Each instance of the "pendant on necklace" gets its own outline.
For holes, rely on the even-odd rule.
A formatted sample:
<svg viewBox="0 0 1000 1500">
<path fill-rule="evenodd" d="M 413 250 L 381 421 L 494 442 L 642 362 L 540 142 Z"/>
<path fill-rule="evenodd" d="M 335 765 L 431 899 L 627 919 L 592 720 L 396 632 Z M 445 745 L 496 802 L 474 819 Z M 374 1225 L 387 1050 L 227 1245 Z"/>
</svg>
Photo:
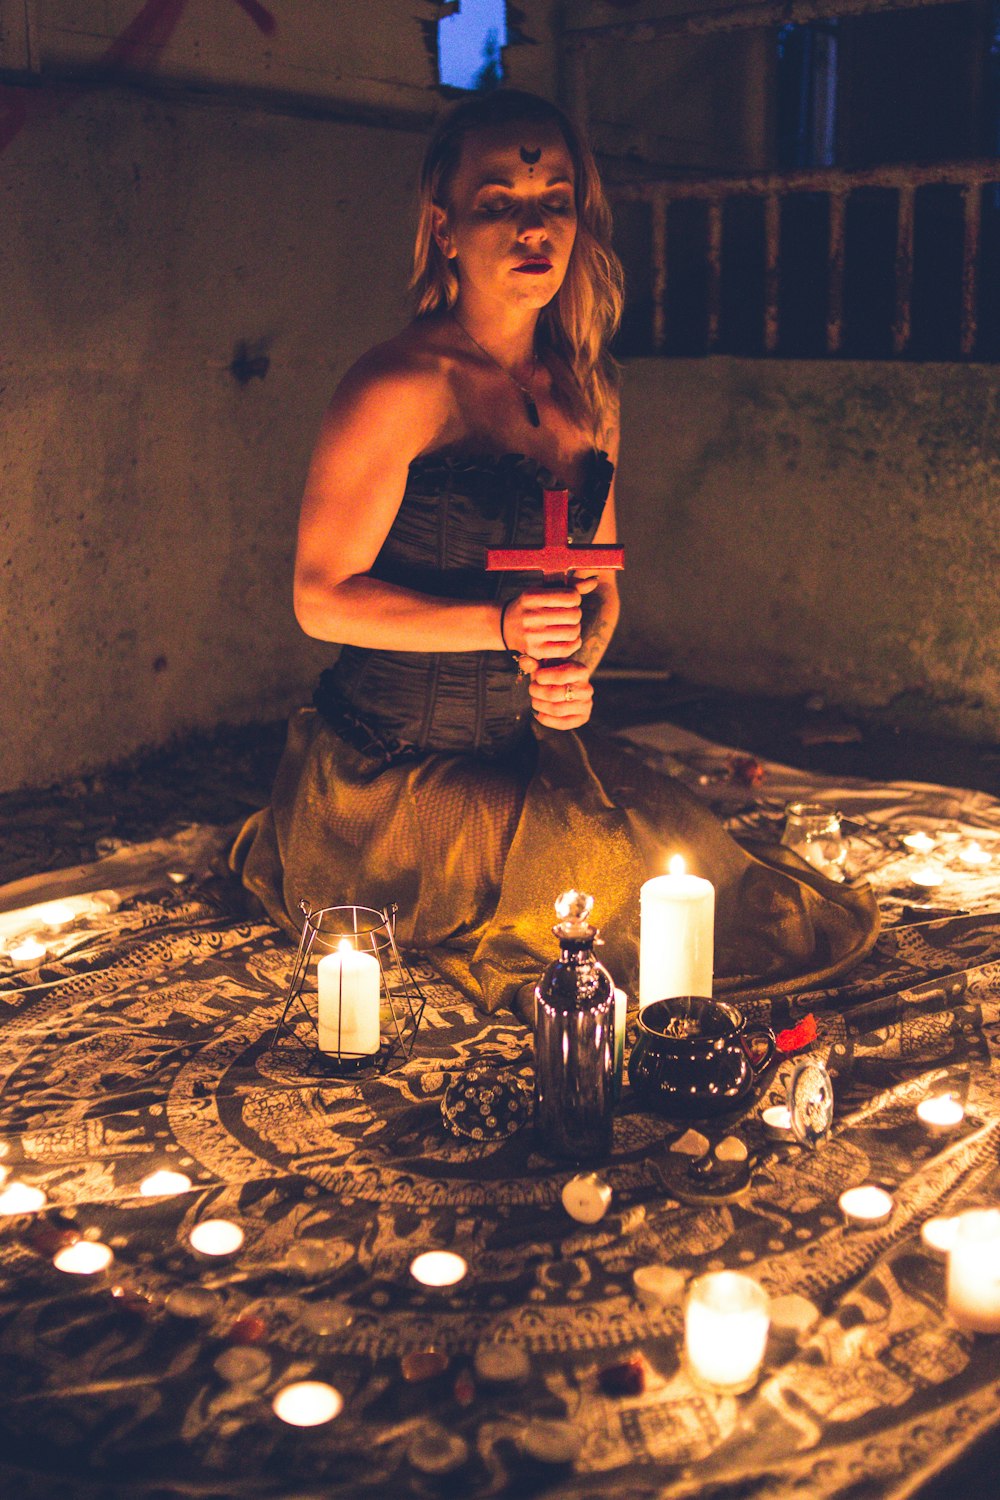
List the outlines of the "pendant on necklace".
<svg viewBox="0 0 1000 1500">
<path fill-rule="evenodd" d="M 540 418 L 538 409 L 535 401 L 531 395 L 526 391 L 523 392 L 526 415 L 529 422 L 534 428 L 540 428 Z"/>
</svg>

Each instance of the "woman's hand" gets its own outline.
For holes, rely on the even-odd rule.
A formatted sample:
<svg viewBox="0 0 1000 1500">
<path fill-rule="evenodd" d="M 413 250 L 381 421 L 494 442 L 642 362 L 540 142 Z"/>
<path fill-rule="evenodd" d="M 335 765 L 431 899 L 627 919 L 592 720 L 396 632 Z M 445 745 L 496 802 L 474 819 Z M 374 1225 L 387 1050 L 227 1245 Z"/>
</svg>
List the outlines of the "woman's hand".
<svg viewBox="0 0 1000 1500">
<path fill-rule="evenodd" d="M 587 668 L 581 663 L 573 660 L 550 664 L 543 664 L 527 655 L 521 655 L 519 666 L 531 679 L 529 689 L 532 711 L 540 724 L 553 729 L 576 729 L 587 723 L 591 717 L 594 694 Z"/>
<path fill-rule="evenodd" d="M 581 591 L 575 587 L 560 587 L 523 593 L 515 597 L 507 606 L 503 619 L 503 636 L 508 649 L 539 662 L 552 659 L 561 660 L 570 656 L 582 646 Z"/>
</svg>

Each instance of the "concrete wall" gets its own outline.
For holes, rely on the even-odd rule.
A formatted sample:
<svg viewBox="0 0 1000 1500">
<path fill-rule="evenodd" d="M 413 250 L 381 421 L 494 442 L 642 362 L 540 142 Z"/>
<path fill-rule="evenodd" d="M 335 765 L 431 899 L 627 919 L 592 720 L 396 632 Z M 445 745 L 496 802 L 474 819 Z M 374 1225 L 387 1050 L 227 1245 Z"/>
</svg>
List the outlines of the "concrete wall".
<svg viewBox="0 0 1000 1500">
<path fill-rule="evenodd" d="M 1000 367 L 717 360 L 633 360 L 626 366 L 620 503 L 630 562 L 624 581 L 625 610 L 615 657 L 669 665 L 702 682 L 774 693 L 820 690 L 839 703 L 883 711 L 897 723 L 921 724 L 987 740 L 1000 737 Z"/>
<path fill-rule="evenodd" d="M 0 159 L 4 238 L 0 288 L 0 789 L 36 784 L 114 759 L 188 728 L 276 715 L 302 699 L 329 650 L 305 640 L 291 615 L 290 590 L 295 523 L 305 470 L 323 406 L 341 373 L 362 349 L 401 326 L 410 251 L 413 189 L 423 136 L 206 103 L 167 102 L 111 89 L 87 96 L 63 112 L 29 122 Z M 229 368 L 241 344 L 270 360 L 266 375 L 239 383 Z"/>
</svg>

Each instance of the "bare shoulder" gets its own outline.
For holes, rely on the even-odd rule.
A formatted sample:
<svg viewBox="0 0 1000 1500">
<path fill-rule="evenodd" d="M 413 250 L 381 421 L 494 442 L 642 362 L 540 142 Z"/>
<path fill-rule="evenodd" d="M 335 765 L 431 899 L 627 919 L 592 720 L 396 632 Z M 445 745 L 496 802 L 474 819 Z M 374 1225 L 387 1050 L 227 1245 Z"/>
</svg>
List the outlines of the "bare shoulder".
<svg viewBox="0 0 1000 1500">
<path fill-rule="evenodd" d="M 347 371 L 331 400 L 329 418 L 352 425 L 357 422 L 379 426 L 390 420 L 399 438 L 407 434 L 421 446 L 447 421 L 451 400 L 450 361 L 446 347 L 432 328 L 415 322 L 393 338 L 369 350 Z"/>
</svg>

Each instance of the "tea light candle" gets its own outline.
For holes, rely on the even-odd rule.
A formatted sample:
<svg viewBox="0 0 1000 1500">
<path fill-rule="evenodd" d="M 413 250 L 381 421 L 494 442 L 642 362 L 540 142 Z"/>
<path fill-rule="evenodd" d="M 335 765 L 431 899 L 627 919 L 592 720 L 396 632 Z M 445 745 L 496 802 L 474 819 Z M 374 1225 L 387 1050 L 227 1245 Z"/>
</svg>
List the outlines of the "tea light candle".
<svg viewBox="0 0 1000 1500">
<path fill-rule="evenodd" d="M 648 1265 L 637 1267 L 633 1272 L 633 1284 L 637 1297 L 648 1310 L 661 1309 L 679 1301 L 685 1285 L 685 1277 L 681 1271 L 666 1265 Z"/>
<path fill-rule="evenodd" d="M 984 1333 L 1000 1333 L 1000 1210 L 970 1210 L 958 1216 L 954 1242 L 948 1254 L 946 1297 L 949 1314 L 960 1329 Z"/>
<path fill-rule="evenodd" d="M 714 951 L 714 888 L 709 881 L 686 872 L 683 858 L 678 855 L 671 858 L 668 874 L 645 881 L 641 889 L 640 966 L 639 1009 L 657 1000 L 685 996 L 711 997 L 712 992 Z"/>
<path fill-rule="evenodd" d="M 720 1392 L 736 1394 L 749 1390 L 755 1382 L 763 1356 L 769 1328 L 768 1297 L 756 1281 L 739 1273 L 724 1271 L 704 1275 L 693 1283 L 687 1303 L 685 1325 L 685 1346 L 690 1369 L 696 1380 Z"/>
<path fill-rule="evenodd" d="M 166 1169 L 162 1169 L 153 1172 L 143 1179 L 139 1186 L 140 1195 L 146 1197 L 170 1196 L 187 1192 L 192 1186 L 191 1179 L 184 1173 Z"/>
<path fill-rule="evenodd" d="M 335 1419 L 343 1409 L 343 1397 L 337 1389 L 323 1382 L 313 1381 L 299 1381 L 285 1386 L 277 1392 L 272 1401 L 272 1408 L 278 1418 L 290 1425 L 305 1427 L 317 1426 Z"/>
<path fill-rule="evenodd" d="M 766 1133 L 773 1138 L 783 1140 L 791 1137 L 791 1113 L 788 1105 L 776 1105 L 766 1108 L 762 1113 L 761 1119 Z"/>
<path fill-rule="evenodd" d="M 929 854 L 935 847 L 935 840 L 929 836 L 926 832 L 921 830 L 907 835 L 902 838 L 902 842 L 911 852 L 925 854 Z"/>
<path fill-rule="evenodd" d="M 49 955 L 47 947 L 32 937 L 28 937 L 18 944 L 8 949 L 7 955 L 14 970 L 24 970 L 36 967 Z"/>
<path fill-rule="evenodd" d="M 189 1243 L 199 1254 L 215 1257 L 233 1256 L 242 1246 L 245 1238 L 244 1232 L 238 1224 L 224 1219 L 209 1219 L 198 1222 L 191 1230 L 189 1236 Z"/>
<path fill-rule="evenodd" d="M 845 1190 L 838 1199 L 839 1206 L 848 1222 L 865 1227 L 873 1227 L 886 1221 L 892 1212 L 893 1200 L 889 1194 L 879 1187 L 872 1185 L 867 1185 Z"/>
<path fill-rule="evenodd" d="M 34 1212 L 42 1208 L 47 1202 L 46 1194 L 42 1189 L 12 1180 L 0 1193 L 0 1215 L 14 1215 Z"/>
<path fill-rule="evenodd" d="M 93 1275 L 105 1271 L 114 1259 L 112 1248 L 100 1242 L 81 1239 L 60 1249 L 52 1261 L 56 1268 L 68 1274 L 83 1275 Z"/>
<path fill-rule="evenodd" d="M 909 878 L 912 884 L 929 889 L 935 888 L 943 883 L 945 876 L 944 870 L 938 865 L 928 864 L 911 871 Z"/>
<path fill-rule="evenodd" d="M 922 1124 L 933 1134 L 941 1134 L 957 1128 L 964 1120 L 965 1110 L 961 1102 L 949 1093 L 926 1098 L 917 1106 L 916 1113 Z"/>
<path fill-rule="evenodd" d="M 613 1189 L 595 1173 L 574 1175 L 564 1186 L 561 1195 L 562 1204 L 568 1214 L 576 1221 L 587 1224 L 593 1224 L 603 1218 L 611 1202 Z"/>
<path fill-rule="evenodd" d="M 959 860 L 968 867 L 980 867 L 992 863 L 992 855 L 981 847 L 977 840 L 972 840 L 966 847 L 959 852 Z"/>
<path fill-rule="evenodd" d="M 439 1288 L 452 1286 L 464 1278 L 468 1269 L 467 1262 L 458 1254 L 446 1251 L 431 1251 L 420 1254 L 412 1261 L 409 1269 L 415 1280 L 428 1287 Z"/>
<path fill-rule="evenodd" d="M 325 955 L 317 964 L 319 1046 L 322 1052 L 352 1056 L 372 1056 L 378 1052 L 381 1043 L 379 1022 L 380 972 L 378 961 L 373 954 L 359 952 L 346 937 L 340 943 L 336 952 Z"/>
<path fill-rule="evenodd" d="M 37 909 L 37 918 L 52 931 L 58 931 L 72 923 L 78 914 L 77 909 L 79 902 L 73 904 L 63 901 L 55 901 L 40 905 Z"/>
</svg>

